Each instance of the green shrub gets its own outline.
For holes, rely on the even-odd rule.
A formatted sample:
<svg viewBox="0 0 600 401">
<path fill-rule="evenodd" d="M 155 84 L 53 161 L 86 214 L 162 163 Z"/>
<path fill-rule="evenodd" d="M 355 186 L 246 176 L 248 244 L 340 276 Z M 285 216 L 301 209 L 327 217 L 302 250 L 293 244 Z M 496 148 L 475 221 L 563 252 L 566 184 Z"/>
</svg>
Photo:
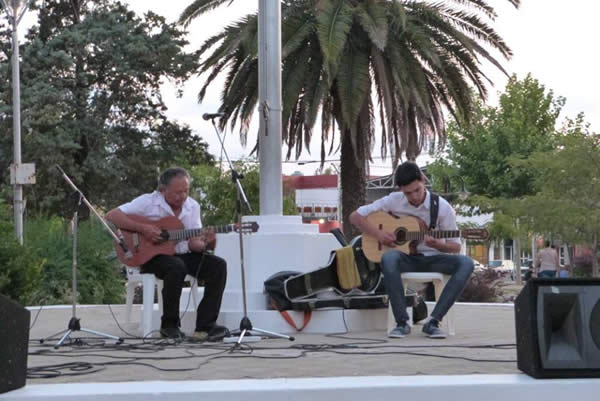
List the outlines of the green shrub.
<svg viewBox="0 0 600 401">
<path fill-rule="evenodd" d="M 458 300 L 460 302 L 496 302 L 498 297 L 502 295 L 502 291 L 500 287 L 501 278 L 499 273 L 490 269 L 479 271 L 473 273 L 466 285 Z"/>
<path fill-rule="evenodd" d="M 33 294 L 38 285 L 45 260 L 31 247 L 27 243 L 20 245 L 16 239 L 14 231 L 14 225 L 12 221 L 12 213 L 9 207 L 0 201 L 0 293 L 16 301 L 26 305 L 33 301 Z"/>
<path fill-rule="evenodd" d="M 78 223 L 77 236 L 77 275 L 78 303 L 87 304 L 122 303 L 124 296 L 124 283 L 120 273 L 120 269 L 112 250 L 112 239 L 99 222 L 93 220 Z M 57 217 L 51 218 L 39 218 L 29 224 L 26 239 L 29 243 L 35 244 L 37 252 L 44 256 L 46 261 L 37 290 L 34 295 L 34 299 L 39 303 L 48 304 L 67 304 L 72 302 L 73 237 L 69 223 Z"/>
</svg>

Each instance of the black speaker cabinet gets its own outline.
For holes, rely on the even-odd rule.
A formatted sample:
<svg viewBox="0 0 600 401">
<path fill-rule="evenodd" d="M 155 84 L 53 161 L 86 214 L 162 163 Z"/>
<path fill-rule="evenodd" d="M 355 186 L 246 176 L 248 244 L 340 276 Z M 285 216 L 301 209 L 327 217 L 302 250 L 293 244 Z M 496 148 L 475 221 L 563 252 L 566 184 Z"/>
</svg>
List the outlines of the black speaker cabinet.
<svg viewBox="0 0 600 401">
<path fill-rule="evenodd" d="M 0 294 L 0 393 L 2 393 L 19 388 L 24 386 L 26 381 L 27 359 L 29 336 L 30 312 L 19 304 Z"/>
<path fill-rule="evenodd" d="M 600 279 L 530 279 L 515 300 L 515 315 L 518 369 L 536 378 L 571 378 L 600 377 Z"/>
</svg>

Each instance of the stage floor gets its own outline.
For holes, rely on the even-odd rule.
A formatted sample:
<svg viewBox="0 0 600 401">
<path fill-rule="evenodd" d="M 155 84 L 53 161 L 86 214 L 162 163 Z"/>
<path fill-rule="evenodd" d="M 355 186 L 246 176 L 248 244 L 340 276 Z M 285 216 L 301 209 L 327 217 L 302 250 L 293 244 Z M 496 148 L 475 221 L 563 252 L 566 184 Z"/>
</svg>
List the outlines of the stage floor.
<svg viewBox="0 0 600 401">
<path fill-rule="evenodd" d="M 157 338 L 143 340 L 125 334 L 137 331 L 136 324 L 125 324 L 125 309 L 123 305 L 82 306 L 77 308 L 77 317 L 81 318 L 81 327 L 124 337 L 124 343 L 116 347 L 111 339 L 104 342 L 101 338 L 79 331 L 70 336 L 77 341 L 54 350 L 55 340 L 40 344 L 39 340 L 64 329 L 72 315 L 71 307 L 43 308 L 33 323 L 38 311 L 34 308 L 31 313 L 33 326 L 30 335 L 28 384 L 145 381 L 253 379 L 359 376 L 456 375 L 481 374 L 517 374 L 514 317 L 513 305 L 495 305 L 457 304 L 455 315 L 456 335 L 443 340 L 428 339 L 421 334 L 421 325 L 415 326 L 411 335 L 403 339 L 388 339 L 384 330 L 346 333 L 338 335 L 295 334 L 296 340 L 268 339 L 246 344 L 234 350 L 231 344 L 217 343 L 193 344 L 189 343 L 171 344 Z M 139 305 L 135 305 L 133 316 L 139 316 Z"/>
</svg>

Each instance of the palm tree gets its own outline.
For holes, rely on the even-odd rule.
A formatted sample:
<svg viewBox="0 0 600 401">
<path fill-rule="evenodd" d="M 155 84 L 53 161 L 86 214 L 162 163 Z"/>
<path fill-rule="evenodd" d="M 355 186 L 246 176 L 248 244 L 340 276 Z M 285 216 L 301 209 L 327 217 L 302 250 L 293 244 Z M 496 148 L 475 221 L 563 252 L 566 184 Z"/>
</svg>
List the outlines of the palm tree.
<svg viewBox="0 0 600 401">
<path fill-rule="evenodd" d="M 413 161 L 425 147 L 443 146 L 445 139 L 445 111 L 449 112 L 458 121 L 468 121 L 471 109 L 473 89 L 483 98 L 487 97 L 485 81 L 491 82 L 482 71 L 480 61 L 485 60 L 506 74 L 501 65 L 488 49 L 508 59 L 513 53 L 488 23 L 496 18 L 495 10 L 484 0 L 413 1 L 393 0 L 294 0 L 282 2 L 282 35 L 283 139 L 288 147 L 287 158 L 294 152 L 297 159 L 304 146 L 308 147 L 320 111 L 321 133 L 321 160 L 326 157 L 328 143 L 332 152 L 336 131 L 340 134 L 342 203 L 344 227 L 347 237 L 355 234 L 348 218 L 350 213 L 365 202 L 367 165 L 370 160 L 377 123 L 382 137 L 381 155 L 385 158 L 389 151 L 394 164 L 402 157 Z M 198 97 L 202 100 L 209 85 L 220 73 L 227 74 L 222 94 L 223 127 L 228 121 L 234 127 L 239 123 L 241 140 L 245 145 L 248 128 L 258 101 L 257 15 L 248 15 L 205 41 L 199 51 L 200 57 L 204 56 L 199 72 L 210 72 Z M 180 23 L 188 24 L 196 17 L 224 3 L 232 4 L 233 0 L 196 0 L 183 11 Z M 521 0 L 508 0 L 513 6 L 518 7 Z"/>
</svg>

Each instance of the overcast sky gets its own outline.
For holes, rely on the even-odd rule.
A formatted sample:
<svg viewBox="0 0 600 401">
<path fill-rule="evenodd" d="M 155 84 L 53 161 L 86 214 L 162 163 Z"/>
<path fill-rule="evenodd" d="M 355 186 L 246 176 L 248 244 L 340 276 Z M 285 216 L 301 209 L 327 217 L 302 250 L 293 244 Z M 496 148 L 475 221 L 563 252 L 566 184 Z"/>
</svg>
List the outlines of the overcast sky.
<svg viewBox="0 0 600 401">
<path fill-rule="evenodd" d="M 573 118 L 583 111 L 593 131 L 600 132 L 600 61 L 596 43 L 600 35 L 600 25 L 597 20 L 600 9 L 600 2 L 593 0 L 523 0 L 519 10 L 515 10 L 507 1 L 495 0 L 488 2 L 495 6 L 499 16 L 493 25 L 515 53 L 512 60 L 503 63 L 508 72 L 522 78 L 529 72 L 557 96 L 564 96 L 567 100 L 561 116 Z M 209 144 L 211 153 L 219 156 L 219 144 L 211 124 L 201 118 L 203 113 L 216 111 L 220 104 L 219 100 L 220 86 L 215 84 L 202 104 L 198 104 L 196 97 L 203 80 L 193 79 L 185 85 L 184 96 L 178 100 L 173 89 L 165 85 L 164 94 L 170 116 L 190 126 L 194 132 L 202 136 Z M 222 7 L 196 20 L 190 25 L 188 39 L 196 49 L 203 40 L 229 23 L 250 12 L 257 11 L 259 0 L 236 0 L 231 7 Z M 131 7 L 137 12 L 153 11 L 173 22 L 192 0 L 127 0 Z M 226 132 L 226 148 L 233 160 L 248 154 L 252 146 L 245 149 L 241 147 L 236 133 Z M 497 93 L 504 89 L 506 78 L 495 72 L 490 75 L 496 85 L 489 88 L 489 104 L 495 104 Z M 284 164 L 284 173 L 290 173 L 296 170 L 312 173 L 318 165 L 299 166 L 295 164 Z M 319 144 L 315 139 L 310 155 L 305 151 L 300 159 L 313 161 L 319 157 Z M 376 160 L 372 169 L 372 175 L 386 174 L 390 170 L 386 163 Z M 256 137 L 257 123 L 249 137 L 249 144 L 253 145 Z"/>
</svg>

